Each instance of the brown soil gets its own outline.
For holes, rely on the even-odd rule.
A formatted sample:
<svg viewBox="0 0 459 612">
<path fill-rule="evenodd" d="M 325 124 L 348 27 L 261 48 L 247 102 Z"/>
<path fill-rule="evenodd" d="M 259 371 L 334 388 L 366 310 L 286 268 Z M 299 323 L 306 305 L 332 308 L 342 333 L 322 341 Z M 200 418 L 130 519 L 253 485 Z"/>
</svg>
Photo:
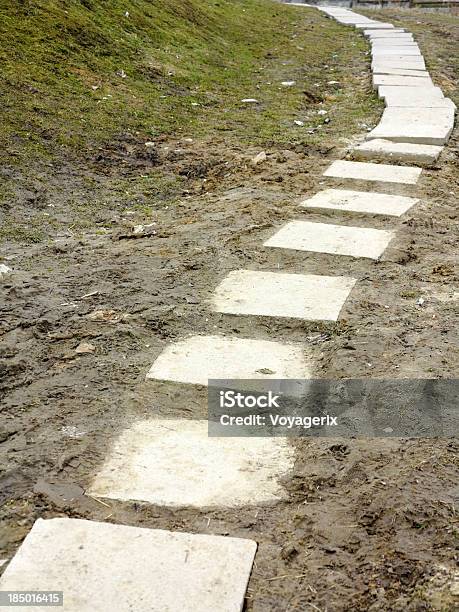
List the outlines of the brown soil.
<svg viewBox="0 0 459 612">
<path fill-rule="evenodd" d="M 1 557 L 10 558 L 38 517 L 69 516 L 149 527 L 248 537 L 260 543 L 247 595 L 247 611 L 455 610 L 459 604 L 451 588 L 457 561 L 458 444 L 450 440 L 339 440 L 327 439 L 298 441 L 295 474 L 285 483 L 291 498 L 278 505 L 227 510 L 170 509 L 134 503 L 102 503 L 83 494 L 119 432 L 134 420 L 158 415 L 200 417 L 206 416 L 194 390 L 144 382 L 147 369 L 167 344 L 186 335 L 216 333 L 303 343 L 316 359 L 318 378 L 455 378 L 458 372 L 457 331 L 458 142 L 456 133 L 438 164 L 426 170 L 417 188 L 377 186 L 381 191 L 421 196 L 421 202 L 402 219 L 298 210 L 299 199 L 322 189 L 322 172 L 331 160 L 347 155 L 341 142 L 326 148 L 267 148 L 268 160 L 254 169 L 249 161 L 259 150 L 239 150 L 217 138 L 204 142 L 171 141 L 159 143 L 153 158 L 136 158 L 138 166 L 167 164 L 172 174 L 186 177 L 186 189 L 176 207 L 164 206 L 148 219 L 114 207 L 108 230 L 106 216 L 83 236 L 73 236 L 71 228 L 48 242 L 26 247 L 10 242 L 3 261 L 16 271 L 2 283 L 0 356 L 4 416 L 0 430 Z M 350 275 L 360 279 L 338 324 L 223 316 L 210 312 L 208 301 L 216 285 L 229 271 L 240 268 Z M 262 244 L 286 219 L 303 218 L 398 230 L 396 238 L 379 262 L 305 253 L 264 250 Z M 56 175 L 62 191 L 52 202 L 66 216 L 66 201 L 81 188 L 79 177 L 98 173 L 98 163 L 120 168 L 119 152 L 110 148 L 86 168 L 62 167 Z M 132 228 L 140 223 L 155 225 L 134 236 Z M 92 344 L 94 352 L 75 351 L 82 342 Z"/>
</svg>

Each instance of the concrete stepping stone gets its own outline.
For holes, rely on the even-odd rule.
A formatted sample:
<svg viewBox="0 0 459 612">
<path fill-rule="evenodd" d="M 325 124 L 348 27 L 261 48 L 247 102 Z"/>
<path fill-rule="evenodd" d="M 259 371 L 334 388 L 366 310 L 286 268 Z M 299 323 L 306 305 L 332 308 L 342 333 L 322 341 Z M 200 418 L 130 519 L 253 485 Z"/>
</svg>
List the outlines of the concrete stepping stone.
<svg viewBox="0 0 459 612">
<path fill-rule="evenodd" d="M 375 90 L 381 86 L 402 87 L 417 87 L 425 89 L 430 89 L 435 87 L 430 77 L 419 77 L 373 74 L 373 83 Z"/>
<path fill-rule="evenodd" d="M 314 208 L 340 210 L 344 211 L 387 215 L 399 217 L 409 210 L 409 209 L 420 200 L 415 198 L 374 192 L 366 192 L 350 190 L 334 189 L 327 189 L 318 193 L 314 196 L 302 202 L 300 205 L 305 208 Z"/>
<path fill-rule="evenodd" d="M 452 108 L 453 110 L 457 107 L 450 99 L 444 98 L 441 89 L 437 87 L 423 88 L 419 87 L 387 86 L 379 86 L 378 91 L 379 97 L 383 98 L 387 107 L 404 107 L 441 108 Z"/>
<path fill-rule="evenodd" d="M 414 36 L 410 33 L 406 33 L 402 32 L 398 33 L 393 33 L 393 31 L 383 33 L 375 31 L 368 35 L 367 36 L 371 44 L 382 43 L 393 43 L 395 44 L 407 42 L 414 42 Z"/>
<path fill-rule="evenodd" d="M 393 25 L 389 23 L 374 22 L 370 24 L 360 23 L 355 26 L 359 29 L 366 30 L 395 30 L 394 26 Z"/>
<path fill-rule="evenodd" d="M 430 164 L 437 160 L 443 148 L 442 146 L 407 143 L 400 143 L 382 139 L 374 139 L 363 143 L 355 147 L 352 152 L 353 157 L 357 159 L 373 159 L 385 161 L 389 160 L 396 162 L 404 162 L 422 164 Z"/>
<path fill-rule="evenodd" d="M 386 57 L 380 57 L 373 59 L 371 67 L 373 72 L 378 68 L 400 68 L 418 70 L 426 70 L 425 61 L 421 58 L 417 58 L 412 56 L 411 58 L 402 58 L 394 56 Z M 381 83 L 384 84 L 394 84 L 392 83 Z"/>
<path fill-rule="evenodd" d="M 408 184 L 416 184 L 422 171 L 421 168 L 380 164 L 357 162 L 342 160 L 337 160 L 331 164 L 327 170 L 322 175 L 326 177 L 341 178 L 360 180 Z"/>
<path fill-rule="evenodd" d="M 387 106 L 416 106 L 423 103 L 427 106 L 429 102 L 434 103 L 444 101 L 443 91 L 438 87 L 428 87 L 398 86 L 390 86 L 384 85 L 378 87 L 378 93 L 379 97 L 385 100 Z"/>
<path fill-rule="evenodd" d="M 372 55 L 375 60 L 381 57 L 389 57 L 393 56 L 402 57 L 411 57 L 422 58 L 422 55 L 417 45 L 411 46 L 405 45 L 407 46 L 395 46 L 391 47 L 387 46 L 372 46 Z"/>
<path fill-rule="evenodd" d="M 407 97 L 411 96 L 417 100 L 421 98 L 428 99 L 434 99 L 438 100 L 445 99 L 442 90 L 437 86 L 421 88 L 420 87 L 406 86 L 380 85 L 378 92 L 380 97 L 387 100 L 392 98 L 396 99 L 400 99 L 403 97 Z"/>
<path fill-rule="evenodd" d="M 246 590 L 257 546 L 253 540 L 142 528 L 77 519 L 54 518 L 49 520 L 38 519 L 0 579 L 1 591 L 63 591 L 63 612 L 106 612 L 110 610 L 118 612 L 146 611 L 157 612 L 215 612 L 234 612 L 242 610 Z M 17 610 L 44 610 L 41 606 L 19 606 Z"/>
<path fill-rule="evenodd" d="M 413 42 L 395 42 L 389 43 L 373 42 L 371 46 L 372 51 L 372 55 L 379 53 L 383 54 L 389 52 L 395 52 L 398 54 L 405 54 L 408 52 L 416 51 L 418 55 L 422 55 L 419 48 L 417 44 Z"/>
<path fill-rule="evenodd" d="M 430 74 L 425 70 L 417 70 L 411 69 L 383 67 L 379 66 L 373 70 L 373 74 L 406 76 L 430 78 Z"/>
<path fill-rule="evenodd" d="M 310 378 L 310 362 L 306 360 L 302 346 L 283 344 L 277 342 L 217 336 L 194 336 L 169 345 L 156 360 L 145 378 L 150 379 L 200 385 L 207 385 L 209 379 L 275 379 L 290 378 L 295 379 Z"/>
<path fill-rule="evenodd" d="M 244 270 L 238 270 L 230 273 L 217 288 L 213 300 L 214 309 L 218 312 L 245 315 L 300 318 L 306 320 L 321 320 L 336 321 L 345 302 L 356 281 L 352 278 L 314 275 L 289 274 L 274 272 L 264 272 Z"/>
<path fill-rule="evenodd" d="M 283 226 L 275 235 L 265 242 L 263 246 L 270 247 L 351 256 L 378 259 L 387 247 L 393 236 L 393 232 L 389 231 L 370 228 L 344 226 L 303 221 L 293 221 Z"/>
<path fill-rule="evenodd" d="M 90 488 L 90 494 L 97 497 L 121 500 L 141 501 L 157 505 L 173 507 L 232 507 L 276 502 L 288 496 L 278 480 L 293 469 L 295 457 L 294 449 L 285 438 L 271 437 L 212 437 L 208 435 L 208 420 L 173 419 L 139 421 L 122 433 Z"/>
<path fill-rule="evenodd" d="M 454 126 L 454 108 L 437 108 L 433 109 L 427 108 L 389 107 L 384 110 L 380 123 L 370 132 L 366 136 L 366 140 L 379 139 L 384 139 L 396 142 L 403 142 L 434 145 L 443 145 L 448 141 Z"/>
<path fill-rule="evenodd" d="M 407 34 L 411 35 L 410 33 L 406 33 L 405 29 L 399 28 L 389 28 L 389 32 L 387 28 L 378 29 L 374 28 L 363 31 L 364 35 L 371 38 L 384 37 L 392 36 L 396 36 L 400 34 Z"/>
</svg>

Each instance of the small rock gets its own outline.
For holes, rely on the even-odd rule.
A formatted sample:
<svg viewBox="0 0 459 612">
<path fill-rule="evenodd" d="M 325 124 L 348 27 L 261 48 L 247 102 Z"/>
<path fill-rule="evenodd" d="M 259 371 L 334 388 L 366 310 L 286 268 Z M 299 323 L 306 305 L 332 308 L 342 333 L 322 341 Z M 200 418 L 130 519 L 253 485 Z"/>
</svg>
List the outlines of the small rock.
<svg viewBox="0 0 459 612">
<path fill-rule="evenodd" d="M 0 264 L 0 279 L 2 279 L 8 275 L 12 273 L 12 269 L 7 266 L 3 264 Z"/>
<path fill-rule="evenodd" d="M 115 74 L 120 77 L 124 79 L 125 77 L 126 79 L 127 75 L 123 69 L 121 69 Z"/>
<path fill-rule="evenodd" d="M 295 85 L 295 81 L 285 81 L 281 82 L 282 87 L 283 86 L 290 87 L 294 85 Z"/>
<path fill-rule="evenodd" d="M 122 317 L 120 314 L 113 310 L 96 310 L 91 313 L 87 315 L 88 319 L 98 322 L 112 323 L 116 323 L 120 321 Z"/>
<path fill-rule="evenodd" d="M 319 115 L 326 115 L 327 113 L 327 111 L 322 109 L 320 110 L 318 110 L 317 113 Z"/>
<path fill-rule="evenodd" d="M 416 305 L 422 307 L 425 302 L 424 298 L 420 297 L 416 302 Z"/>
<path fill-rule="evenodd" d="M 300 120 L 294 120 L 294 124 L 298 126 L 304 126 L 304 122 Z"/>
<path fill-rule="evenodd" d="M 96 347 L 90 343 L 82 342 L 75 348 L 75 353 L 79 354 L 83 354 L 92 353 L 95 351 Z"/>
<path fill-rule="evenodd" d="M 266 153 L 263 151 L 262 151 L 252 158 L 251 163 L 256 166 L 257 165 L 263 163 L 265 160 L 266 162 L 267 157 Z"/>
</svg>

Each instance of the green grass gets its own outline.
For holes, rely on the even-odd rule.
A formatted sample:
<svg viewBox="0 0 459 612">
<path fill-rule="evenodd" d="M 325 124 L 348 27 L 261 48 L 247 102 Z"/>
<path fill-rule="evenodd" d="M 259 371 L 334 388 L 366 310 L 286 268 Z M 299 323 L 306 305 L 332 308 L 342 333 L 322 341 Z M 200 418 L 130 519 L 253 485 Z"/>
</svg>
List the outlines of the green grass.
<svg viewBox="0 0 459 612">
<path fill-rule="evenodd" d="M 339 53 L 341 63 L 350 52 L 343 49 L 343 29 L 327 20 L 327 28 L 321 27 L 322 17 L 313 11 L 296 10 L 263 0 L 135 0 L 82 1 L 24 0 L 0 10 L 0 28 L 2 75 L 0 98 L 2 112 L 1 145 L 20 156 L 25 147 L 45 156 L 61 147 L 86 150 L 106 141 L 111 134 L 125 131 L 138 132 L 153 139 L 159 135 L 183 131 L 205 135 L 209 128 L 224 131 L 244 129 L 246 141 L 273 137 L 273 125 L 277 126 L 278 138 L 284 132 L 282 121 L 304 111 L 304 96 L 300 97 L 297 91 L 279 90 L 278 83 L 270 84 L 268 53 L 282 57 L 292 63 L 301 58 L 304 65 L 303 78 L 322 80 L 321 63 L 334 61 L 333 52 Z M 309 21 L 308 38 L 300 50 L 292 38 L 296 22 L 305 18 Z M 256 109 L 246 107 L 239 101 L 245 97 L 255 97 L 261 101 Z M 285 78 L 291 76 L 285 66 Z"/>
<path fill-rule="evenodd" d="M 351 28 L 345 28 L 312 9 L 296 8 L 265 0 L 20 0 L 0 6 L 0 59 L 3 79 L 0 89 L 0 153 L 5 180 L 0 192 L 0 202 L 13 213 L 6 225 L 13 227 L 30 221 L 47 222 L 43 211 L 33 210 L 17 185 L 33 191 L 37 185 L 47 193 L 71 191 L 72 173 L 94 175 L 93 162 L 99 150 L 115 152 L 130 142 L 139 145 L 150 140 L 155 142 L 188 136 L 201 141 L 214 140 L 236 147 L 324 144 L 362 131 L 360 124 L 376 118 L 380 105 L 367 82 L 364 86 L 361 75 L 368 67 L 365 42 Z M 88 187 L 88 196 L 79 195 L 81 202 L 91 199 L 87 209 L 116 198 L 119 192 L 153 194 L 159 200 L 178 197 L 183 179 L 163 168 L 155 170 L 143 184 L 134 171 L 128 178 L 138 180 L 136 185 L 125 184 L 127 172 L 113 180 L 115 164 L 99 198 L 90 194 L 101 184 L 99 175 L 94 180 L 96 187 Z M 55 168 L 65 165 L 72 169 L 68 180 L 57 185 Z M 70 221 L 85 225 L 79 204 L 73 208 L 79 217 Z M 296 80 L 296 87 L 287 88 L 280 86 L 282 80 Z M 329 125 L 316 111 L 321 108 L 328 109 Z M 256 98 L 260 104 L 245 105 L 242 98 Z M 293 123 L 298 119 L 305 122 L 304 130 Z M 321 130 L 310 135 L 309 130 L 320 124 Z"/>
</svg>

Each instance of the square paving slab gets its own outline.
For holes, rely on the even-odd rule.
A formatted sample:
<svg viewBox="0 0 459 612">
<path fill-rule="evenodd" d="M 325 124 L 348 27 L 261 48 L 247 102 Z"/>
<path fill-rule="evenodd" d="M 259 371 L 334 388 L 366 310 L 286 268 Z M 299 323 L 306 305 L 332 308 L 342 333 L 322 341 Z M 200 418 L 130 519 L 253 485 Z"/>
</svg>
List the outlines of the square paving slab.
<svg viewBox="0 0 459 612">
<path fill-rule="evenodd" d="M 352 152 L 353 156 L 358 159 L 377 159 L 385 161 L 389 159 L 395 162 L 404 162 L 420 164 L 431 164 L 438 158 L 443 148 L 442 146 L 416 144 L 410 143 L 399 143 L 381 139 L 375 139 L 363 143 L 355 147 Z"/>
<path fill-rule="evenodd" d="M 359 227 L 343 226 L 303 221 L 293 221 L 282 227 L 275 235 L 265 242 L 263 246 L 297 250 L 376 259 L 380 257 L 393 237 L 393 233 L 390 231 Z"/>
<path fill-rule="evenodd" d="M 142 528 L 69 518 L 54 518 L 47 520 L 38 519 L 0 579 L 0 590 L 28 591 L 59 590 L 64 592 L 64 605 L 57 608 L 45 608 L 41 606 L 15 607 L 19 611 L 57 609 L 63 612 L 191 612 L 238 612 L 242 610 L 245 593 L 257 546 L 253 540 Z"/>
<path fill-rule="evenodd" d="M 356 25 L 357 29 L 368 30 L 393 30 L 395 29 L 393 25 L 388 23 L 374 22 L 370 24 L 361 23 Z"/>
<path fill-rule="evenodd" d="M 380 29 L 372 28 L 373 29 L 364 30 L 364 35 L 371 38 L 380 37 L 396 36 L 399 34 L 404 34 L 407 32 L 401 28 L 391 28 L 389 32 L 387 28 Z"/>
<path fill-rule="evenodd" d="M 385 34 L 385 36 L 380 35 L 379 33 L 375 33 L 375 36 L 371 35 L 368 37 L 372 45 L 377 44 L 385 44 L 383 43 L 392 44 L 396 44 L 415 43 L 414 39 L 412 35 L 408 33 L 389 34 Z"/>
<path fill-rule="evenodd" d="M 322 175 L 328 177 L 381 182 L 385 182 L 405 184 L 416 184 L 422 171 L 421 168 L 401 166 L 348 161 L 344 160 L 339 160 L 332 163 L 330 167 Z"/>
<path fill-rule="evenodd" d="M 303 348 L 299 346 L 268 341 L 216 336 L 194 336 L 169 345 L 156 360 L 147 375 L 146 379 L 152 379 L 202 385 L 207 385 L 209 379 L 255 379 L 310 378 L 310 364 L 306 359 Z"/>
<path fill-rule="evenodd" d="M 399 47 L 372 47 L 372 56 L 374 60 L 378 60 L 381 57 L 392 57 L 392 56 L 400 58 L 403 57 L 407 57 L 422 58 L 422 55 L 417 47 L 410 47 L 404 46 L 403 48 Z"/>
<path fill-rule="evenodd" d="M 442 145 L 447 142 L 454 127 L 454 109 L 450 108 L 431 109 L 427 108 L 417 108 L 391 107 L 384 110 L 380 123 L 366 136 L 366 140 L 379 139 L 385 139 L 397 142 L 407 142 L 423 144 Z"/>
<path fill-rule="evenodd" d="M 388 75 L 405 76 L 430 78 L 430 74 L 425 70 L 418 70 L 399 68 L 395 68 L 379 66 L 373 70 L 373 74 Z"/>
<path fill-rule="evenodd" d="M 315 208 L 341 210 L 355 212 L 396 216 L 400 216 L 406 212 L 415 204 L 420 200 L 409 197 L 373 192 L 366 192 L 349 190 L 333 189 L 328 189 L 318 193 L 313 197 L 302 202 L 300 206 L 307 208 Z"/>
<path fill-rule="evenodd" d="M 228 507 L 275 502 L 288 496 L 279 480 L 293 469 L 295 456 L 294 449 L 285 438 L 269 437 L 208 437 L 208 420 L 180 420 L 151 420 L 138 422 L 122 433 L 90 489 L 90 495 L 111 499 L 142 501 L 158 505 L 174 507 L 186 506 L 199 507 Z"/>
<path fill-rule="evenodd" d="M 425 62 L 417 58 L 411 57 L 411 59 L 405 58 L 403 59 L 394 56 L 390 57 L 379 57 L 373 60 L 371 66 L 373 72 L 377 71 L 378 68 L 397 68 L 415 70 L 426 70 Z M 386 82 L 382 82 L 381 85 L 395 85 L 399 83 Z M 409 85 L 409 83 L 404 83 L 402 84 Z"/>
<path fill-rule="evenodd" d="M 214 309 L 218 312 L 251 315 L 298 318 L 308 320 L 323 320 L 336 321 L 345 302 L 356 280 L 351 278 L 312 275 L 289 274 L 274 272 L 263 272 L 244 270 L 238 270 L 230 273 L 217 288 L 213 300 Z"/>
</svg>

